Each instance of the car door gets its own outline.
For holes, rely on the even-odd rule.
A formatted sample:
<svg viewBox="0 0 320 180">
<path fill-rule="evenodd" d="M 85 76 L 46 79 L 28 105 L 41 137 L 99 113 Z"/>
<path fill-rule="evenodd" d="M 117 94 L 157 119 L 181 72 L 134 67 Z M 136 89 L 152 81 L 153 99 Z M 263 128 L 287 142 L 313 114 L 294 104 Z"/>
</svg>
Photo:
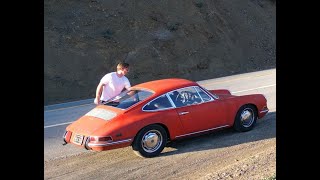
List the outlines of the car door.
<svg viewBox="0 0 320 180">
<path fill-rule="evenodd" d="M 214 101 L 205 102 L 197 105 L 193 105 L 189 107 L 189 110 L 191 115 L 192 121 L 185 121 L 183 122 L 185 127 L 191 131 L 195 131 L 210 130 L 224 126 L 226 123 L 226 114 L 225 105 L 223 101 L 217 100 L 212 100 Z M 197 124 L 195 128 L 193 123 Z"/>
<path fill-rule="evenodd" d="M 206 123 L 202 126 L 208 129 L 212 129 L 221 127 L 226 126 L 228 109 L 226 104 L 225 101 L 219 99 L 213 96 L 198 86 L 194 86 L 198 94 L 201 98 L 203 101 L 199 106 L 198 108 L 191 108 L 194 110 L 192 114 L 194 119 L 201 119 L 201 122 Z"/>
<path fill-rule="evenodd" d="M 226 116 L 225 105 L 222 101 L 216 100 L 203 90 L 197 86 L 189 87 L 176 90 L 180 95 L 184 92 L 188 92 L 196 96 L 191 103 L 181 105 L 177 105 L 176 110 L 180 119 L 182 125 L 186 134 L 190 134 L 203 131 L 209 130 L 220 127 L 225 125 L 226 120 Z M 178 98 L 176 98 L 175 104 L 178 104 Z"/>
</svg>

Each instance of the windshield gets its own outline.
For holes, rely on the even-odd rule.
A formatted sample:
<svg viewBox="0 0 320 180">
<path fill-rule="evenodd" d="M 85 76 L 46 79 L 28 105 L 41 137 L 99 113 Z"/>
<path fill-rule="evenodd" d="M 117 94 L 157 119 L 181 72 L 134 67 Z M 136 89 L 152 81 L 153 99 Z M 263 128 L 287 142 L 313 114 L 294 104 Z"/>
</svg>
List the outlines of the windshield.
<svg viewBox="0 0 320 180">
<path fill-rule="evenodd" d="M 122 109 L 126 109 L 139 102 L 149 97 L 154 93 L 146 90 L 125 90 L 117 96 L 109 100 L 105 103 L 103 104 L 116 107 Z"/>
</svg>

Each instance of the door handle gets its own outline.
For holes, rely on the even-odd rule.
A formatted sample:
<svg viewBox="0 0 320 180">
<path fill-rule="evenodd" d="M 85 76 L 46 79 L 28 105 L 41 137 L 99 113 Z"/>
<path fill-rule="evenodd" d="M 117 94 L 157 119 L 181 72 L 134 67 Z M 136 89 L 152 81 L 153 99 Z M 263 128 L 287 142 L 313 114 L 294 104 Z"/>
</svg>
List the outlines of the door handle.
<svg viewBox="0 0 320 180">
<path fill-rule="evenodd" d="M 179 112 L 179 115 L 184 115 L 190 113 L 188 112 L 184 111 L 186 112 Z"/>
</svg>

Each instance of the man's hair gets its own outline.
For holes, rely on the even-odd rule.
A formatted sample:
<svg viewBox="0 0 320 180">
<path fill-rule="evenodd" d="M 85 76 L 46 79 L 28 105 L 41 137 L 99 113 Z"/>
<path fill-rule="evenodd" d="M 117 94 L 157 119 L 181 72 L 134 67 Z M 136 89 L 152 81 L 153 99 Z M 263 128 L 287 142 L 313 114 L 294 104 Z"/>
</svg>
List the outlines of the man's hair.
<svg viewBox="0 0 320 180">
<path fill-rule="evenodd" d="M 117 70 L 121 70 L 127 68 L 129 68 L 129 64 L 124 62 L 120 62 L 119 64 L 118 62 L 117 69 Z"/>
</svg>

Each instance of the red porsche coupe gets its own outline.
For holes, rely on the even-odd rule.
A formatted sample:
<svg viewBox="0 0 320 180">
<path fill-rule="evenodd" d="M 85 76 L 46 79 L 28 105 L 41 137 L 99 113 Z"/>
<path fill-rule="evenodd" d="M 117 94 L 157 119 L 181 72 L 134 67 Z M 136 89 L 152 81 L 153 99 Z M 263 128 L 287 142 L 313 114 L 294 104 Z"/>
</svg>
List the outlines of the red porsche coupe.
<svg viewBox="0 0 320 180">
<path fill-rule="evenodd" d="M 267 100 L 263 94 L 254 94 L 239 96 L 232 95 L 228 89 L 208 90 L 201 86 L 197 83 L 189 80 L 174 78 L 151 81 L 133 86 L 129 91 L 124 91 L 118 96 L 108 101 L 104 104 L 98 105 L 90 111 L 68 126 L 63 136 L 63 140 L 65 144 L 71 143 L 89 150 L 97 151 L 101 151 L 131 146 L 134 152 L 141 157 L 154 157 L 160 154 L 168 142 L 187 137 L 210 132 L 215 130 L 232 127 L 236 130 L 242 132 L 251 130 L 254 126 L 257 120 L 263 117 L 268 113 Z"/>
</svg>

